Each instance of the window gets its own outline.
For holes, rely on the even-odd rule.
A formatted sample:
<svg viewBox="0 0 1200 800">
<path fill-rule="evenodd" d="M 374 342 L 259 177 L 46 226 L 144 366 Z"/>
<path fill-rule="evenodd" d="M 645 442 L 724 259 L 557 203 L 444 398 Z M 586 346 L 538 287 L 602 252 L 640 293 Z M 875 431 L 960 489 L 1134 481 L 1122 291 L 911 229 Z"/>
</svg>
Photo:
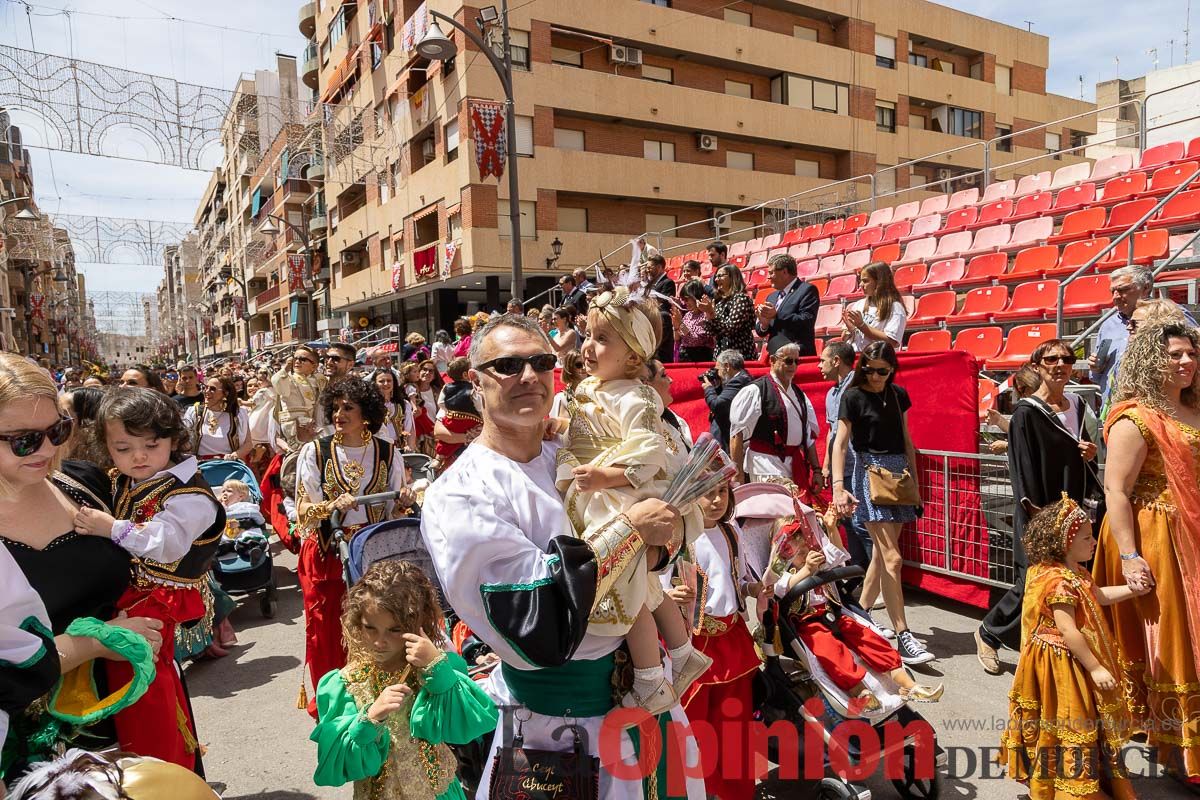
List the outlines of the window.
<svg viewBox="0 0 1200 800">
<path fill-rule="evenodd" d="M 1011 138 L 1007 139 L 1002 139 L 996 143 L 997 150 L 1003 152 L 1012 152 L 1012 144 L 1013 140 Z M 1012 131 L 1011 126 L 996 124 L 996 137 L 1003 137 L 1011 135 Z"/>
<path fill-rule="evenodd" d="M 456 241 L 462 238 L 462 225 L 461 214 L 458 210 L 448 216 L 448 237 L 449 241 Z"/>
<path fill-rule="evenodd" d="M 520 156 L 534 156 L 533 117 L 517 115 L 515 118 L 516 140 L 516 148 L 515 152 Z"/>
<path fill-rule="evenodd" d="M 560 65 L 569 66 L 582 67 L 583 63 L 582 52 L 566 48 L 552 47 L 551 50 L 552 63 Z"/>
<path fill-rule="evenodd" d="M 558 207 L 558 230 L 566 232 L 587 232 L 588 228 L 588 214 L 586 208 L 580 208 Z"/>
<path fill-rule="evenodd" d="M 995 70 L 995 81 L 998 93 L 1005 95 L 1011 95 L 1011 67 L 1000 65 L 996 65 Z"/>
<path fill-rule="evenodd" d="M 645 217 L 645 231 L 652 232 L 659 232 L 671 230 L 677 227 L 677 219 L 676 215 L 647 213 Z"/>
<path fill-rule="evenodd" d="M 727 94 L 749 99 L 753 98 L 752 85 L 749 83 L 729 80 L 725 80 L 725 93 Z"/>
<path fill-rule="evenodd" d="M 912 65 L 924 68 L 928 68 L 928 58 L 924 55 L 910 52 L 908 58 L 909 64 Z"/>
<path fill-rule="evenodd" d="M 910 174 L 909 183 L 909 188 L 913 188 L 913 189 L 925 186 L 928 182 L 928 179 L 924 176 L 916 173 Z"/>
<path fill-rule="evenodd" d="M 335 15 L 329 26 L 327 41 L 329 47 L 332 48 L 342 37 L 346 31 L 345 6 L 342 6 Z"/>
<path fill-rule="evenodd" d="M 949 107 L 948 112 L 948 130 L 943 131 L 952 135 L 974 138 L 982 138 L 982 114 L 978 111 Z"/>
<path fill-rule="evenodd" d="M 818 41 L 818 32 L 816 29 L 800 25 L 793 25 L 793 36 L 798 39 L 815 42 Z"/>
<path fill-rule="evenodd" d="M 750 170 L 754 170 L 754 158 L 753 153 L 733 151 L 727 151 L 726 155 L 727 167 L 733 169 Z"/>
<path fill-rule="evenodd" d="M 391 197 L 393 192 L 392 185 L 392 174 L 390 169 L 384 170 L 384 180 L 379 183 L 379 196 L 378 203 L 382 205 L 387 203 Z"/>
<path fill-rule="evenodd" d="M 837 88 L 836 84 L 813 80 L 813 109 L 837 113 L 838 109 Z"/>
<path fill-rule="evenodd" d="M 652 5 L 661 7 L 670 8 L 671 4 L 670 0 L 640 0 L 642 2 Z"/>
<path fill-rule="evenodd" d="M 877 66 L 884 68 L 891 69 L 895 69 L 895 53 L 896 41 L 894 37 L 877 34 L 875 36 L 875 54 Z"/>
<path fill-rule="evenodd" d="M 556 148 L 568 150 L 585 151 L 585 136 L 584 131 L 579 130 L 555 128 L 554 133 L 554 144 Z"/>
<path fill-rule="evenodd" d="M 795 159 L 795 175 L 801 177 L 820 178 L 820 165 L 818 161 L 806 159 Z"/>
<path fill-rule="evenodd" d="M 983 80 L 983 65 L 982 61 L 977 61 L 969 65 L 969 77 L 976 80 Z"/>
<path fill-rule="evenodd" d="M 642 65 L 642 77 L 648 80 L 670 84 L 673 83 L 673 69 L 645 64 Z"/>
<path fill-rule="evenodd" d="M 444 131 L 444 137 L 447 162 L 455 160 L 458 154 L 459 142 L 460 137 L 458 120 L 454 119 L 445 126 Z"/>
<path fill-rule="evenodd" d="M 536 203 L 532 201 L 519 201 L 521 239 L 529 239 L 536 238 Z M 497 200 L 497 216 L 499 237 L 511 238 L 512 234 L 508 200 Z"/>
<path fill-rule="evenodd" d="M 750 27 L 751 25 L 751 17 L 750 13 L 726 8 L 724 11 L 724 20 L 729 23 Z"/>
<path fill-rule="evenodd" d="M 894 133 L 896 129 L 896 115 L 895 111 L 896 107 L 895 103 L 883 101 L 877 101 L 875 108 L 876 124 L 878 131 L 890 133 Z"/>
<path fill-rule="evenodd" d="M 670 161 L 675 161 L 675 147 L 672 142 L 649 140 L 644 140 L 644 157 L 651 160 Z"/>
<path fill-rule="evenodd" d="M 801 108 L 826 111 L 843 115 L 848 114 L 849 100 L 849 90 L 846 85 L 836 84 L 787 73 L 772 78 L 771 89 L 771 101 Z"/>
<path fill-rule="evenodd" d="M 1061 149 L 1061 134 L 1057 133 L 1045 132 L 1045 146 L 1048 152 L 1055 154 L 1055 160 L 1057 160 L 1062 156 L 1059 152 Z"/>
<path fill-rule="evenodd" d="M 1086 132 L 1074 130 L 1069 130 L 1069 145 L 1072 150 L 1078 150 L 1084 148 L 1087 144 L 1088 135 Z"/>
<path fill-rule="evenodd" d="M 379 68 L 383 59 L 383 49 L 380 43 L 373 40 L 371 44 L 372 67 L 372 71 Z"/>
<path fill-rule="evenodd" d="M 510 29 L 510 51 L 512 63 L 515 68 L 530 69 L 530 46 L 529 33 L 525 31 Z M 503 57 L 503 51 L 497 42 L 495 49 L 497 56 Z"/>
<path fill-rule="evenodd" d="M 909 128 L 923 130 L 927 128 L 927 121 L 925 117 L 910 113 L 909 120 Z"/>
</svg>

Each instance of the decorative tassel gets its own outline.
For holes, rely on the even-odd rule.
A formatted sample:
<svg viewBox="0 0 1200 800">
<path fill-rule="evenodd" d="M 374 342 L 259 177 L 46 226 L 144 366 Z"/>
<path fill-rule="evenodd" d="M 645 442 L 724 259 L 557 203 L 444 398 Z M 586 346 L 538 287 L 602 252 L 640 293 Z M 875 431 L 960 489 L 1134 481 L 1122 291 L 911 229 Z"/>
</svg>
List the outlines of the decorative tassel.
<svg viewBox="0 0 1200 800">
<path fill-rule="evenodd" d="M 296 708 L 302 710 L 307 710 L 308 706 L 308 699 L 305 685 L 302 678 L 296 704 Z"/>
<path fill-rule="evenodd" d="M 190 754 L 196 752 L 198 748 L 198 742 L 192 734 L 189 726 L 187 717 L 182 707 L 177 702 L 177 724 L 185 745 L 186 752 Z"/>
</svg>

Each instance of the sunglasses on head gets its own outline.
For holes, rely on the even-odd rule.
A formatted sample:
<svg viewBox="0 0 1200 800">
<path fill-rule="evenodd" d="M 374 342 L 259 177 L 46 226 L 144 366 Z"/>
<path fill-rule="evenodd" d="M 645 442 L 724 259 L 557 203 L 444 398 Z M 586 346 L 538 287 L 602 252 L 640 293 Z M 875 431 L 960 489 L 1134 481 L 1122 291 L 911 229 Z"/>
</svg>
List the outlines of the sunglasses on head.
<svg viewBox="0 0 1200 800">
<path fill-rule="evenodd" d="M 515 356 L 500 357 L 486 362 L 476 367 L 477 370 L 483 370 L 490 369 L 500 375 L 505 376 L 514 376 L 522 373 L 527 364 L 537 373 L 544 373 L 552 371 L 555 367 L 557 362 L 556 355 L 548 353 L 541 353 L 525 357 Z"/>
<path fill-rule="evenodd" d="M 867 376 L 876 375 L 882 377 L 887 377 L 894 371 L 890 368 L 884 367 L 882 368 L 862 367 L 862 373 Z"/>
<path fill-rule="evenodd" d="M 1077 357 L 1072 353 L 1067 355 L 1046 355 L 1042 357 L 1041 362 L 1046 365 L 1051 366 L 1057 365 L 1060 361 L 1064 364 L 1069 366 L 1074 365 L 1077 361 Z"/>
<path fill-rule="evenodd" d="M 13 434 L 0 434 L 0 441 L 7 441 L 14 456 L 21 458 L 29 456 L 40 450 L 45 440 L 49 439 L 52 445 L 57 447 L 66 442 L 71 435 L 73 419 L 69 417 L 60 417 L 58 421 L 46 429 L 29 431 Z"/>
</svg>

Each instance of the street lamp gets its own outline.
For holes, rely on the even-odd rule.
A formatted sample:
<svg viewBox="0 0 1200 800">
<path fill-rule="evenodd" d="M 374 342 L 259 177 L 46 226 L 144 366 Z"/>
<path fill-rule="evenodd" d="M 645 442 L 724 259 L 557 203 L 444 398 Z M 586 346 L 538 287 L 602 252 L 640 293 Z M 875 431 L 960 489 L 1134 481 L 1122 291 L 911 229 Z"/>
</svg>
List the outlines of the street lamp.
<svg viewBox="0 0 1200 800">
<path fill-rule="evenodd" d="M 264 222 L 259 226 L 258 231 L 267 236 L 277 236 L 282 229 L 276 223 L 281 223 L 291 230 L 302 244 L 302 254 L 307 257 L 310 270 L 312 266 L 312 253 L 314 248 L 306 230 L 302 229 L 282 216 L 266 213 Z M 315 287 L 310 276 L 305 274 L 302 283 L 304 293 L 308 295 L 308 302 L 303 304 L 305 320 L 302 331 L 302 338 L 308 338 L 309 333 L 308 320 L 313 318 L 312 337 L 316 335 L 314 300 L 312 294 Z M 329 298 L 325 300 L 328 307 Z"/>
<path fill-rule="evenodd" d="M 446 36 L 438 24 L 438 19 L 462 32 L 487 58 L 500 80 L 506 99 L 506 123 L 508 144 L 507 161 L 509 184 L 509 208 L 511 243 L 512 275 L 511 297 L 522 300 L 524 293 L 524 281 L 522 265 L 520 211 L 516 141 L 515 110 L 512 79 L 512 63 L 510 45 L 510 32 L 507 0 L 502 0 L 499 14 L 493 5 L 482 9 L 476 23 L 481 30 L 488 24 L 500 21 L 502 36 L 503 59 L 497 57 L 490 46 L 477 34 L 447 15 L 432 9 L 428 12 L 433 19 L 421 41 L 415 47 L 421 55 L 433 61 L 445 61 L 455 56 L 457 48 L 453 40 Z"/>
<path fill-rule="evenodd" d="M 549 269 L 553 267 L 557 262 L 562 254 L 563 244 L 556 236 L 551 245 L 553 257 L 546 259 L 546 268 Z"/>
</svg>

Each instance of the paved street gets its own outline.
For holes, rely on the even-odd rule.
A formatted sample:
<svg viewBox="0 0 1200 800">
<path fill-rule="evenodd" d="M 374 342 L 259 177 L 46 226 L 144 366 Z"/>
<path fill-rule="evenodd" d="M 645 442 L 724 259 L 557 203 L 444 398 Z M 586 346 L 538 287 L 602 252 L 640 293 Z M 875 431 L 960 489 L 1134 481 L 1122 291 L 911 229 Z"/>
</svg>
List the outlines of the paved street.
<svg viewBox="0 0 1200 800">
<path fill-rule="evenodd" d="M 315 787 L 311 781 L 316 748 L 307 739 L 312 724 L 305 713 L 296 708 L 303 643 L 303 620 L 294 570 L 295 557 L 285 552 L 276 556 L 276 572 L 281 588 L 278 618 L 269 622 L 260 617 L 256 603 L 245 603 L 232 616 L 240 641 L 228 658 L 191 665 L 187 672 L 202 741 L 208 749 L 205 761 L 209 779 L 227 799 L 260 798 L 267 800 L 350 799 L 352 788 Z M 994 776 L 979 776 L 979 748 L 996 746 L 1005 717 L 1009 677 L 987 677 L 975 659 L 972 631 L 980 614 L 925 594 L 913 594 L 909 618 L 917 634 L 927 640 L 931 650 L 941 657 L 924 678 L 930 682 L 945 681 L 946 694 L 941 704 L 918 707 L 936 727 L 941 745 L 951 750 L 953 770 L 971 777 L 943 778 L 942 797 L 966 800 L 1011 800 L 1021 794 L 1019 785 Z M 1191 796 L 1168 779 L 1137 781 L 1139 797 L 1169 800 Z M 809 796 L 802 787 L 772 780 L 763 794 L 784 799 Z M 881 777 L 870 782 L 875 798 L 892 798 L 898 795 Z M 1135 757 L 1130 760 L 1131 769 L 1142 763 Z"/>
</svg>

